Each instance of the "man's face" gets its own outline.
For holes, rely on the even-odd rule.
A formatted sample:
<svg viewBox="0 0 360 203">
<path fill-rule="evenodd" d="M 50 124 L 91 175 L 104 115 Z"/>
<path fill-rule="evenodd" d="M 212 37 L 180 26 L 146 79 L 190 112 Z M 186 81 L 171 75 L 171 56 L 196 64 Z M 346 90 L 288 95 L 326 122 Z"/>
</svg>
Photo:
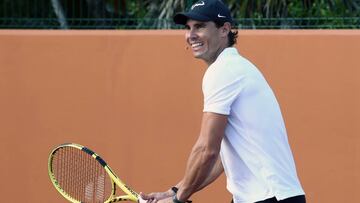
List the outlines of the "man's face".
<svg viewBox="0 0 360 203">
<path fill-rule="evenodd" d="M 185 35 L 186 41 L 190 46 L 192 50 L 195 57 L 204 60 L 209 63 L 214 61 L 218 55 L 221 48 L 221 41 L 222 37 L 220 29 L 216 27 L 215 23 L 210 21 L 211 22 L 203 22 L 189 19 L 185 26 L 187 30 Z"/>
</svg>

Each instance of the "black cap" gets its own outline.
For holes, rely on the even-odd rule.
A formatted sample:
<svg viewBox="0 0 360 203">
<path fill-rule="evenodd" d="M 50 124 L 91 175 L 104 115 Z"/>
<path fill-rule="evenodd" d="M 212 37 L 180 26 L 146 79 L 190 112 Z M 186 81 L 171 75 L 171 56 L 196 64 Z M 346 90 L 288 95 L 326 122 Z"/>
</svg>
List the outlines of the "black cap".
<svg viewBox="0 0 360 203">
<path fill-rule="evenodd" d="M 184 25 L 186 24 L 188 19 L 191 19 L 204 22 L 210 21 L 217 22 L 221 23 L 228 22 L 232 24 L 233 22 L 230 11 L 226 5 L 220 0 L 200 0 L 191 6 L 190 10 L 186 12 L 178 13 L 175 15 L 173 19 L 176 24 L 180 24 Z"/>
</svg>

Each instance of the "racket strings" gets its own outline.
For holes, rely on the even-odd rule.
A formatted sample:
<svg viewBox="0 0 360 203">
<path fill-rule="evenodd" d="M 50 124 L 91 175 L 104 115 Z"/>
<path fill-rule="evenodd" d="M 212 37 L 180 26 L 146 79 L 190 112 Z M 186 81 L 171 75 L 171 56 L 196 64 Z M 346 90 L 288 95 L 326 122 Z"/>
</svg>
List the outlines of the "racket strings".
<svg viewBox="0 0 360 203">
<path fill-rule="evenodd" d="M 104 168 L 92 157 L 88 154 L 82 151 L 75 148 L 69 147 L 65 147 L 59 149 L 54 156 L 52 164 L 54 174 L 57 181 L 60 186 L 68 195 L 77 200 L 82 202 L 89 203 L 101 203 L 107 200 L 112 194 L 112 183 Z"/>
</svg>

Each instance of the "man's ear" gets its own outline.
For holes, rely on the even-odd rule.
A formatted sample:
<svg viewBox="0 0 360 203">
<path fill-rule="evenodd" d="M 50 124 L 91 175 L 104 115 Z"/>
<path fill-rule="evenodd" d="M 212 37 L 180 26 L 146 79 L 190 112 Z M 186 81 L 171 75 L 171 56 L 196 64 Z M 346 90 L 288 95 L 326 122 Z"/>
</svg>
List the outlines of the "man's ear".
<svg viewBox="0 0 360 203">
<path fill-rule="evenodd" d="M 226 37 L 231 30 L 231 24 L 229 22 L 225 22 L 223 26 L 221 28 L 221 33 L 223 37 Z"/>
</svg>

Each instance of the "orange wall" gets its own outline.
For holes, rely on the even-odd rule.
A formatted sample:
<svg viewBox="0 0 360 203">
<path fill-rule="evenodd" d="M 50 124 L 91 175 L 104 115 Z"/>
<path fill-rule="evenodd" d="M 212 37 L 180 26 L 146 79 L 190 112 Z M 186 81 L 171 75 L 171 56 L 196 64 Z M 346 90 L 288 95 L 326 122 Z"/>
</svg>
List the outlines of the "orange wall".
<svg viewBox="0 0 360 203">
<path fill-rule="evenodd" d="M 24 202 L 65 202 L 51 185 L 47 173 L 47 157 L 52 148 L 58 144 L 66 142 L 76 142 L 87 146 L 102 155 L 121 178 L 136 190 L 146 192 L 166 190 L 182 177 L 188 154 L 198 134 L 202 107 L 201 80 L 206 67 L 203 62 L 193 59 L 190 50 L 186 50 L 182 31 L 37 31 L 1 30 L 0 35 L 0 171 L 0 186 L 3 202 L 9 202 L 20 195 Z M 241 31 L 238 46 L 239 50 L 259 67 L 274 89 L 282 108 L 299 174 L 308 198 L 308 202 L 323 203 L 353 202 L 360 187 L 360 59 L 360 31 L 282 31 Z M 231 196 L 226 192 L 224 176 L 218 182 L 191 198 L 197 202 L 229 202 Z"/>
</svg>

